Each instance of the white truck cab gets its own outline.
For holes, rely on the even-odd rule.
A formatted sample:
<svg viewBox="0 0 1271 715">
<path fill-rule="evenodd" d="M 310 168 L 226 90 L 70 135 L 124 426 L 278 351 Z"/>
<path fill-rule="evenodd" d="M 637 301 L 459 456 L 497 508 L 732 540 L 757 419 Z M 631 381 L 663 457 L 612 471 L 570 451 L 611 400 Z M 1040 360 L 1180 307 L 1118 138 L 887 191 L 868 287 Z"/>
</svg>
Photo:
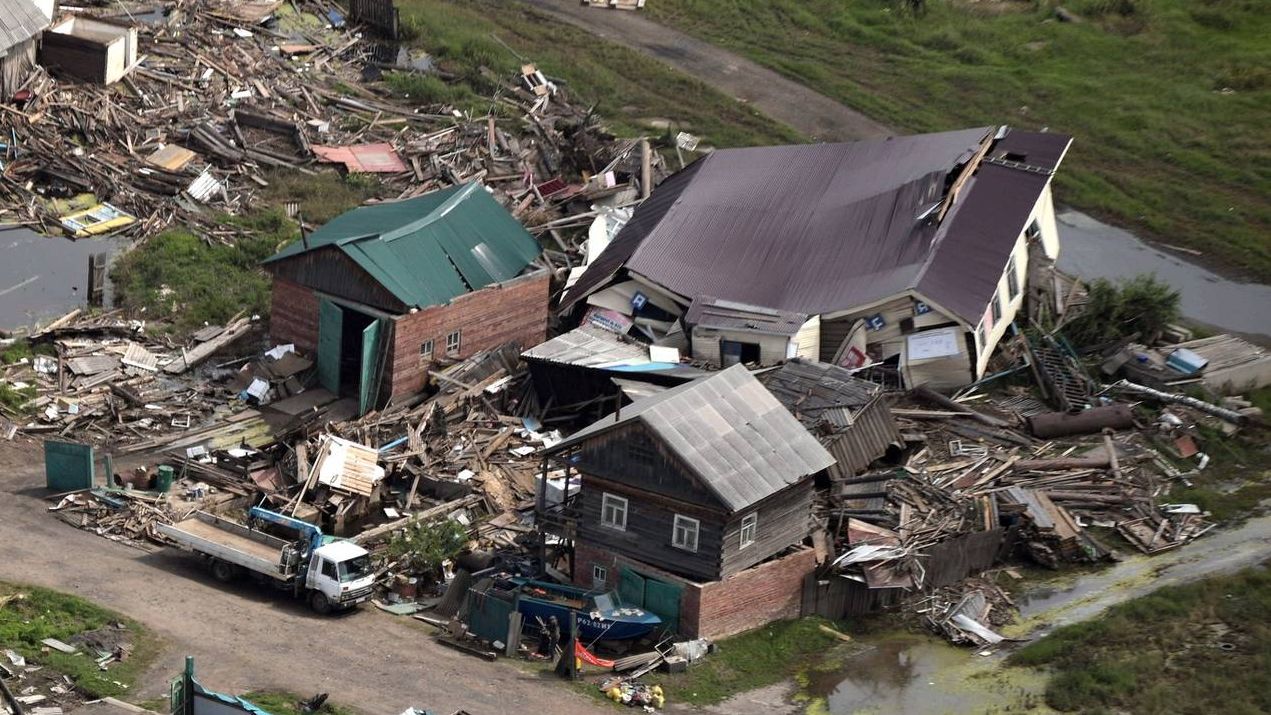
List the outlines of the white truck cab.
<svg viewBox="0 0 1271 715">
<path fill-rule="evenodd" d="M 320 546 L 312 551 L 306 575 L 305 587 L 310 593 L 310 604 L 316 612 L 325 612 L 335 609 L 351 608 L 369 599 L 374 581 L 374 572 L 369 553 L 365 549 L 350 541 L 336 541 Z"/>
</svg>

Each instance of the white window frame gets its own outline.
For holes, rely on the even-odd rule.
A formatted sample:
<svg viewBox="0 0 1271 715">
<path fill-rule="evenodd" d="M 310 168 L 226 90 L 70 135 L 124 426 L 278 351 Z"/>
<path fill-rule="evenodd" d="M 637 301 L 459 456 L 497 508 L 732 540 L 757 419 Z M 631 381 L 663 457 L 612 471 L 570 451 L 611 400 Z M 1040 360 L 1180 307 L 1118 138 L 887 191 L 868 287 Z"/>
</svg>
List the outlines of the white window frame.
<svg viewBox="0 0 1271 715">
<path fill-rule="evenodd" d="M 435 346 L 433 339 L 429 339 L 420 344 L 420 357 L 421 361 L 430 361 L 433 359 Z"/>
<path fill-rule="evenodd" d="M 754 512 L 743 517 L 739 534 L 740 548 L 743 549 L 754 544 L 757 537 L 757 523 L 758 513 Z"/>
<path fill-rule="evenodd" d="M 1013 253 L 1008 260 L 1007 273 L 1007 283 L 1009 302 L 1013 302 L 1017 298 L 1020 293 L 1020 283 L 1017 264 Z"/>
<path fill-rule="evenodd" d="M 593 589 L 604 589 L 607 585 L 608 567 L 599 564 L 593 564 L 592 583 Z"/>
<path fill-rule="evenodd" d="M 446 339 L 446 356 L 456 356 L 460 354 L 461 350 L 461 328 L 447 334 Z"/>
<path fill-rule="evenodd" d="M 601 525 L 605 527 L 625 532 L 627 524 L 628 510 L 629 503 L 627 499 L 610 493 L 603 493 L 600 518 Z M 620 523 L 616 520 L 611 520 L 608 516 L 611 504 L 614 508 L 614 512 L 622 514 Z"/>
<path fill-rule="evenodd" d="M 698 549 L 700 537 L 700 520 L 675 513 L 673 522 L 672 537 L 672 546 L 685 551 L 696 553 Z M 683 523 L 685 537 L 690 531 L 691 525 L 692 543 L 689 544 L 687 538 L 681 539 L 681 527 Z"/>
</svg>

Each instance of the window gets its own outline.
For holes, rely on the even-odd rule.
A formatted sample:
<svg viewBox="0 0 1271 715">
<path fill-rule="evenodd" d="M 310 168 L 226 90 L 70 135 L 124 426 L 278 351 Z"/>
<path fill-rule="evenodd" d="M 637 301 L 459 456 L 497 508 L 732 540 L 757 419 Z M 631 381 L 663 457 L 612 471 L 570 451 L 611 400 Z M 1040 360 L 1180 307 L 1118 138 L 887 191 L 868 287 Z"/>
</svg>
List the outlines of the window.
<svg viewBox="0 0 1271 715">
<path fill-rule="evenodd" d="M 1013 301 L 1018 296 L 1020 291 L 1019 284 L 1018 272 L 1014 254 L 1008 260 L 1007 273 L 1007 280 L 1009 300 Z"/>
<path fill-rule="evenodd" d="M 976 329 L 976 335 L 978 351 L 982 352 L 985 348 L 987 344 L 987 336 L 985 326 L 985 324 L 982 320 Z"/>
<path fill-rule="evenodd" d="M 1000 294 L 995 294 L 991 303 L 993 324 L 997 324 L 1001 320 L 1002 314 L 1002 306 L 1000 296 Z"/>
<path fill-rule="evenodd" d="M 700 521 L 677 514 L 674 519 L 672 545 L 677 548 L 693 552 L 697 552 Z"/>
<path fill-rule="evenodd" d="M 338 581 L 337 568 L 334 562 L 324 559 L 323 559 L 320 571 L 322 575 Z"/>
<path fill-rule="evenodd" d="M 459 329 L 448 334 L 446 338 L 446 354 L 449 356 L 454 356 L 460 354 L 461 344 L 461 332 Z"/>
<path fill-rule="evenodd" d="M 421 343 L 419 353 L 422 362 L 432 361 L 434 349 L 434 341 L 430 339 Z"/>
<path fill-rule="evenodd" d="M 740 539 L 740 548 L 744 548 L 753 544 L 756 540 L 757 528 L 757 513 L 753 513 L 744 517 L 741 522 Z"/>
<path fill-rule="evenodd" d="M 1041 225 L 1035 218 L 1029 225 L 1025 233 L 1026 238 L 1033 239 L 1040 237 L 1041 233 Z"/>
<path fill-rule="evenodd" d="M 607 576 L 607 567 L 597 564 L 593 564 L 592 584 L 592 588 L 597 590 L 606 588 Z"/>
<path fill-rule="evenodd" d="M 607 527 L 625 531 L 627 522 L 627 513 L 628 503 L 627 499 L 606 493 L 602 496 L 601 524 Z"/>
</svg>

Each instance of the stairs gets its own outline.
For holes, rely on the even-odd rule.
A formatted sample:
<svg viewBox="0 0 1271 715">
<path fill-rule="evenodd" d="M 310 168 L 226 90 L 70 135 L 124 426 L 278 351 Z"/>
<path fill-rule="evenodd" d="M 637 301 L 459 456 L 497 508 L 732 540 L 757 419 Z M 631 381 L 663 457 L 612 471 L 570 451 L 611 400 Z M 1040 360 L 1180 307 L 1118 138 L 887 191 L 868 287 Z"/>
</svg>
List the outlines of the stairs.
<svg viewBox="0 0 1271 715">
<path fill-rule="evenodd" d="M 1085 408 L 1091 404 L 1089 382 L 1070 353 L 1048 336 L 1037 339 L 1028 339 L 1029 350 L 1035 371 L 1050 400 L 1062 411 L 1071 411 Z"/>
</svg>

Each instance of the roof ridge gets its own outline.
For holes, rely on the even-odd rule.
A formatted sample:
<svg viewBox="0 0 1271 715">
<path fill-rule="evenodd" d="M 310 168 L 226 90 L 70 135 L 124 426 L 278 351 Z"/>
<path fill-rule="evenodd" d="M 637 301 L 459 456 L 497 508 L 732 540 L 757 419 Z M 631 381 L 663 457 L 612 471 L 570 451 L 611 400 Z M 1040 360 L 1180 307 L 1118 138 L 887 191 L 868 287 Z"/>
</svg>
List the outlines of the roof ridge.
<svg viewBox="0 0 1271 715">
<path fill-rule="evenodd" d="M 464 185 L 431 211 L 420 218 L 402 225 L 395 229 L 379 234 L 380 241 L 390 242 L 412 234 L 442 219 L 451 211 L 470 196 L 473 192 L 482 186 L 477 182 L 471 182 Z"/>
</svg>

